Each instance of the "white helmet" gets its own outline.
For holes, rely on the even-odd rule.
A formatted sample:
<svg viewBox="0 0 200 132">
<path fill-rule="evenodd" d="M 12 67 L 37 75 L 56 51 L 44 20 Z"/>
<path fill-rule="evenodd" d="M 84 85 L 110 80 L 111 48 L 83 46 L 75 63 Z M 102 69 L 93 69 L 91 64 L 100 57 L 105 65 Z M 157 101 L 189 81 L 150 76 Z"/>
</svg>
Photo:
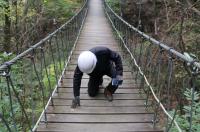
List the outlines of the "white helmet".
<svg viewBox="0 0 200 132">
<path fill-rule="evenodd" d="M 81 71 L 88 74 L 92 72 L 94 69 L 96 65 L 97 59 L 95 55 L 90 51 L 85 51 L 81 53 L 78 58 L 78 66 Z"/>
</svg>

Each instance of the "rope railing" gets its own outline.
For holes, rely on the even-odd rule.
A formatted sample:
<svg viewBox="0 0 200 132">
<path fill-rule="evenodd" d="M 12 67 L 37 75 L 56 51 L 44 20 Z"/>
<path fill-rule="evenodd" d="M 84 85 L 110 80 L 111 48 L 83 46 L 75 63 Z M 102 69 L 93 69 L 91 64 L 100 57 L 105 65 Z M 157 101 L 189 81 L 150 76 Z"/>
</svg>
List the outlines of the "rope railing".
<svg viewBox="0 0 200 132">
<path fill-rule="evenodd" d="M 142 32 L 128 23 L 115 13 L 107 2 L 104 0 L 104 6 L 105 12 L 116 34 L 116 37 L 125 54 L 125 59 L 129 58 L 128 62 L 133 69 L 132 73 L 136 75 L 135 80 L 139 85 L 139 87 L 146 95 L 146 106 L 150 106 L 151 110 L 155 113 L 152 122 L 155 128 L 159 121 L 159 126 L 163 126 L 166 131 L 173 131 L 173 130 L 181 132 L 182 130 L 180 126 L 183 125 L 177 123 L 176 119 L 177 115 L 183 113 L 184 97 L 183 91 L 184 92 L 186 88 L 190 88 L 192 92 L 192 99 L 190 105 L 191 110 L 189 113 L 188 122 L 190 126 L 189 132 L 193 131 L 192 129 L 193 111 L 192 111 L 194 100 L 195 85 L 195 81 L 199 72 L 200 67 L 200 63 L 196 60 L 186 55 L 181 53 L 161 42 L 156 40 L 153 38 Z M 185 66 L 191 70 L 191 74 L 187 74 Z"/>
<path fill-rule="evenodd" d="M 35 131 L 39 123 L 42 122 L 47 123 L 48 119 L 46 114 L 48 104 L 54 106 L 54 102 L 52 98 L 53 94 L 59 90 L 58 86 L 60 85 L 65 69 L 70 59 L 72 53 L 76 44 L 86 16 L 88 7 L 88 0 L 84 0 L 83 5 L 79 12 L 76 14 L 68 21 L 55 31 L 43 39 L 39 42 L 17 56 L 11 60 L 6 62 L 0 66 L 0 83 L 1 87 L 0 96 L 0 131 L 7 131 L 11 132 L 16 131 Z"/>
</svg>

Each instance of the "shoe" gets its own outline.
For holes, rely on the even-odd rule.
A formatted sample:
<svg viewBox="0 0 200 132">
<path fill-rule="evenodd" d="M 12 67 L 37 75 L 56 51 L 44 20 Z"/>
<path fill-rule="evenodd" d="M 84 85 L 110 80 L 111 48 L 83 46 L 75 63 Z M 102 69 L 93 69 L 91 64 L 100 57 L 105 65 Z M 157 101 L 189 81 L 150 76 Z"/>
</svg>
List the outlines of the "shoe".
<svg viewBox="0 0 200 132">
<path fill-rule="evenodd" d="M 105 96 L 108 101 L 111 102 L 113 100 L 113 96 L 111 92 L 106 88 L 105 87 L 104 94 Z"/>
</svg>

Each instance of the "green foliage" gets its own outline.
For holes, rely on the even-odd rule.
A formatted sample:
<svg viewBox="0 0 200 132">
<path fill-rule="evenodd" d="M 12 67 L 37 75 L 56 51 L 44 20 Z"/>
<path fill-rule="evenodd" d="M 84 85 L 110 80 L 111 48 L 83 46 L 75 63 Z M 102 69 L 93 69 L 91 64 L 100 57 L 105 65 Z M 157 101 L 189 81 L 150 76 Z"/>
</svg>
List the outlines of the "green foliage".
<svg viewBox="0 0 200 132">
<path fill-rule="evenodd" d="M 120 5 L 119 0 L 106 0 L 106 1 L 115 12 L 119 14 L 120 12 Z"/>
<path fill-rule="evenodd" d="M 52 91 L 54 89 L 57 82 L 56 81 L 56 77 L 54 68 L 54 64 L 49 64 L 51 65 L 47 66 L 47 75 L 45 69 L 43 71 L 43 76 L 44 74 L 42 81 L 44 85 L 44 86 L 46 89 L 47 91 L 50 87 L 51 89 Z M 62 66 L 64 66 L 64 62 L 62 60 L 61 65 L 61 69 L 65 68 Z M 57 68 L 58 68 L 60 64 L 59 63 L 58 61 L 56 64 L 55 64 Z M 48 96 L 48 93 L 46 93 L 46 96 Z M 50 86 L 49 85 L 50 82 Z"/>
<path fill-rule="evenodd" d="M 9 93 L 7 83 L 5 76 L 0 76 L 0 113 L 1 113 L 12 130 L 15 131 L 14 126 L 15 121 L 18 131 L 28 131 L 28 122 L 34 125 L 34 124 L 43 110 L 42 91 L 37 77 L 33 67 L 33 63 L 29 57 L 25 56 L 24 57 L 11 66 L 10 76 L 13 82 L 14 88 L 17 92 L 17 96 L 15 95 L 14 91 L 10 86 L 11 96 Z M 17 32 L 19 38 L 21 43 L 24 43 L 23 38 L 20 38 L 24 36 L 25 41 L 30 39 L 26 35 L 30 32 L 35 35 L 36 33 L 41 36 L 40 32 L 37 30 L 44 28 L 40 20 L 45 21 L 44 24 L 49 23 L 48 20 L 54 18 L 60 23 L 64 22 L 76 12 L 80 6 L 81 0 L 46 0 L 41 4 L 42 8 L 42 12 L 37 12 L 36 6 L 32 6 L 37 3 L 34 3 L 29 5 L 27 13 L 24 13 L 24 9 L 28 5 L 26 5 L 25 1 L 18 1 L 16 8 L 14 8 L 14 4 L 10 3 L 10 15 L 11 21 L 12 35 Z M 47 75 L 44 67 L 44 63 L 36 54 L 35 58 L 36 68 L 38 72 L 40 80 L 44 89 L 45 101 L 47 101 L 50 93 L 49 88 L 49 80 L 50 82 L 51 90 L 55 88 L 56 83 L 56 77 L 54 69 L 54 65 L 51 60 L 47 65 Z M 4 20 L 5 10 L 3 7 L 6 3 L 2 0 L 0 0 L 0 30 L 3 29 L 4 24 Z M 10 60 L 17 56 L 14 54 L 0 53 L 0 64 Z M 56 69 L 59 75 L 64 66 L 64 62 L 59 63 L 57 59 L 55 59 Z M 18 96 L 28 116 L 28 120 L 26 120 L 25 116 L 22 111 L 22 107 L 17 99 Z M 0 132 L 8 131 L 1 119 L 0 126 Z M 12 115 L 10 101 L 10 96 L 12 97 L 12 106 L 14 113 L 14 118 Z M 16 41 L 13 35 L 10 40 L 14 43 L 11 47 L 15 47 Z M 3 31 L 0 37 L 0 44 L 2 44 L 3 36 Z M 31 42 L 27 41 L 29 43 L 33 42 L 34 37 L 30 37 Z M 15 25 L 18 29 L 18 32 L 13 30 L 15 30 Z M 27 2 L 36 2 L 35 0 L 31 0 Z M 16 26 L 15 24 L 15 20 L 18 20 Z M 19 34 L 23 32 L 23 35 Z M 17 12 L 19 14 L 14 14 Z"/>
<path fill-rule="evenodd" d="M 0 64 L 1 64 L 9 60 L 10 60 L 16 56 L 15 54 L 9 53 L 3 52 L 5 53 L 0 53 Z"/>
<path fill-rule="evenodd" d="M 15 130 L 14 126 L 13 115 L 11 111 L 10 98 L 10 96 L 11 96 L 12 100 L 12 107 L 15 119 L 16 122 L 20 122 L 23 117 L 22 116 L 22 112 L 21 107 L 15 95 L 11 85 L 10 86 L 10 90 L 11 94 L 9 95 L 7 83 L 6 78 L 2 76 L 0 76 L 0 96 L 0 111 L 6 121 L 9 125 L 9 126 L 13 131 Z M 11 78 L 14 83 L 16 84 L 14 87 L 14 88 L 19 95 L 22 93 L 21 85 L 22 83 L 19 78 L 22 74 L 21 60 L 17 64 L 12 66 Z M 10 54 L 5 53 L 1 53 L 0 56 L 0 62 L 2 63 L 7 61 L 10 60 L 16 56 L 16 55 L 9 53 Z M 3 123 L 2 121 L 0 124 L 0 131 L 5 132 L 7 131 L 7 129 Z M 19 125 L 20 123 L 17 125 L 18 130 L 21 131 L 21 126 Z M 16 76 L 12 76 L 13 74 L 18 75 Z M 3 72 L 2 74 L 4 74 Z"/>
<path fill-rule="evenodd" d="M 44 71 L 43 69 L 44 78 L 43 76 L 43 81 L 44 85 L 46 88 L 49 87 L 49 85 L 48 78 L 50 82 L 50 86 L 52 88 L 55 86 L 56 82 L 56 77 L 54 69 L 54 64 L 50 64 L 52 65 L 49 65 L 47 70 L 48 74 L 47 76 L 45 69 Z"/>
<path fill-rule="evenodd" d="M 192 101 L 192 89 L 186 89 L 186 91 L 184 93 L 185 97 L 187 100 L 188 101 Z M 199 97 L 199 92 L 198 94 L 195 90 L 194 93 L 194 101 L 198 101 Z"/>
<path fill-rule="evenodd" d="M 191 109 L 192 99 L 192 89 L 188 89 L 188 87 L 184 93 L 186 100 L 187 98 L 188 104 L 184 106 L 184 114 L 182 115 L 180 115 L 180 112 L 176 117 L 176 119 L 175 119 L 181 128 L 184 132 L 187 131 L 189 131 L 189 126 L 191 125 L 189 125 Z M 195 91 L 194 94 L 194 100 L 192 108 L 192 131 L 195 132 L 199 132 L 200 130 L 200 106 L 199 97 L 200 97 L 198 92 Z M 175 132 L 177 132 L 177 130 L 175 126 L 173 126 L 170 131 Z M 174 111 L 174 110 L 170 113 L 173 117 Z"/>
<path fill-rule="evenodd" d="M 0 6 L 1 8 L 5 6 L 5 5 L 8 3 L 4 1 L 6 0 L 0 0 Z"/>
<path fill-rule="evenodd" d="M 2 20 L 4 19 L 4 15 L 2 14 L 5 14 L 5 8 L 4 8 L 7 4 L 8 3 L 4 1 L 6 0 L 0 0 L 0 19 L 1 17 L 0 21 L 0 27 L 3 23 L 1 21 Z"/>
<path fill-rule="evenodd" d="M 43 109 L 43 101 L 41 101 L 42 95 L 40 87 L 38 80 L 34 71 L 32 62 L 28 59 L 24 58 L 24 59 L 20 60 L 11 67 L 11 78 L 13 82 L 14 86 L 14 88 L 16 91 L 20 100 L 23 105 L 26 112 L 29 118 L 29 120 L 32 120 L 33 115 L 35 120 L 37 120 Z M 2 76 L 0 76 L 0 111 L 1 113 L 12 130 L 15 131 L 14 125 L 14 121 L 15 122 L 17 126 L 17 130 L 20 131 L 28 130 L 28 125 L 26 120 L 22 111 L 22 108 L 17 99 L 12 88 L 13 87 L 10 87 L 14 114 L 14 118 L 13 118 L 11 110 L 10 102 L 10 98 L 7 85 L 6 78 Z M 44 88 L 45 101 L 47 101 L 49 96 L 50 90 L 48 79 L 49 77 L 51 88 L 51 90 L 55 88 L 56 82 L 56 78 L 54 68 L 54 64 L 49 64 L 47 67 L 47 75 L 44 67 L 43 66 L 41 70 L 40 67 L 40 63 L 38 59 L 36 66 L 39 73 L 42 69 L 40 76 L 41 81 Z M 3 62 L 7 61 L 11 59 L 16 56 L 13 54 L 9 54 L 3 53 L 1 54 L 0 55 L 0 61 Z M 7 130 L 4 123 L 0 121 L 0 131 L 4 132 L 5 131 L 6 132 Z M 58 71 L 60 64 L 57 60 L 55 66 Z M 61 62 L 61 68 L 63 68 L 65 62 Z M 59 73 L 60 75 L 60 70 Z"/>
<path fill-rule="evenodd" d="M 66 22 L 66 18 L 70 17 L 74 15 L 74 10 L 76 10 L 80 5 L 81 4 L 76 1 L 68 0 L 45 0 L 44 4 L 45 6 L 45 16 L 48 16 L 49 18 L 53 18 L 59 21 L 63 21 L 64 19 Z"/>
<path fill-rule="evenodd" d="M 0 46 L 1 44 L 0 50 L 3 51 L 7 49 L 2 49 L 7 46 L 4 41 L 6 36 L 6 35 L 9 36 L 10 47 L 9 52 L 20 52 L 24 51 L 28 47 L 34 44 L 47 35 L 48 33 L 53 32 L 53 30 L 65 22 L 71 17 L 79 10 L 82 3 L 82 0 L 33 0 L 13 1 L 5 2 L 5 0 L 0 0 Z M 7 14 L 10 20 L 11 24 L 9 27 L 11 29 L 10 31 L 10 35 L 9 35 L 5 34 L 3 30 L 5 27 L 5 14 Z M 6 11 L 6 6 L 10 9 Z M 56 24 L 56 27 L 53 26 L 53 24 Z M 54 19 L 55 21 L 57 23 L 54 23 Z"/>
</svg>

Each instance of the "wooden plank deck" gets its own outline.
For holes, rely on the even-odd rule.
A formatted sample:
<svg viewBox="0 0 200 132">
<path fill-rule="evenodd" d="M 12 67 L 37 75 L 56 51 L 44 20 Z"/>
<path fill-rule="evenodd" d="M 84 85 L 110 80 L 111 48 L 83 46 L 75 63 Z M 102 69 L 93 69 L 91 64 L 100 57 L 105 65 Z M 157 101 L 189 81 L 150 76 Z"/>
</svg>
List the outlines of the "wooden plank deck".
<svg viewBox="0 0 200 132">
<path fill-rule="evenodd" d="M 108 102 L 105 98 L 103 94 L 103 87 L 100 91 L 99 95 L 93 98 L 89 97 L 87 93 L 87 88 L 88 76 L 84 74 L 82 81 L 80 99 L 81 97 L 81 106 L 76 109 L 70 109 L 73 97 L 73 91 L 72 87 L 73 79 L 73 72 L 77 63 L 77 59 L 78 55 L 81 51 L 87 50 L 93 47 L 98 46 L 104 46 L 108 47 L 113 50 L 121 52 L 114 37 L 112 33 L 111 28 L 104 14 L 101 0 L 90 0 L 89 7 L 89 11 L 86 20 L 71 61 L 66 73 L 63 77 L 63 82 L 61 86 L 59 86 L 59 92 L 53 95 L 54 106 L 48 106 L 47 113 L 47 124 L 44 123 L 44 120 L 41 121 L 36 131 L 56 132 L 54 131 L 77 132 L 116 132 L 123 131 L 146 132 L 161 131 L 161 130 L 153 128 L 152 124 L 153 114 L 151 111 L 147 111 L 144 104 L 145 100 L 144 96 L 140 96 L 138 86 L 134 81 L 132 74 L 130 73 L 131 69 L 123 61 L 124 71 L 124 83 L 119 88 L 114 95 L 114 99 L 112 102 Z M 111 78 L 104 76 L 104 87 L 108 84 Z"/>
</svg>

